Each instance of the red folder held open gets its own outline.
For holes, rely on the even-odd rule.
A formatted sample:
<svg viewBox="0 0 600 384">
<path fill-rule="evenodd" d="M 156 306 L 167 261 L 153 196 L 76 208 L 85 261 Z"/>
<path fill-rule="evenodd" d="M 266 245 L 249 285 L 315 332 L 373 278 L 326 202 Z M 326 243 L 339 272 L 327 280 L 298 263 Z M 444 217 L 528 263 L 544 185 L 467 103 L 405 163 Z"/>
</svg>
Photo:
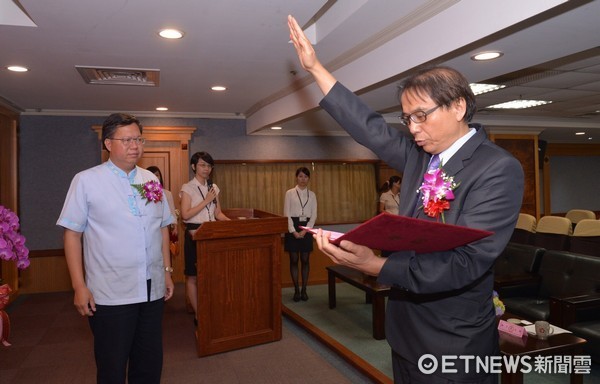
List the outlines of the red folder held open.
<svg viewBox="0 0 600 384">
<path fill-rule="evenodd" d="M 417 253 L 428 253 L 453 249 L 494 234 L 493 232 L 454 225 L 402 216 L 383 212 L 346 233 L 330 232 L 330 242 L 337 245 L 344 239 L 374 249 L 392 251 L 413 250 Z M 316 233 L 318 229 L 302 227 L 312 233 Z"/>
</svg>

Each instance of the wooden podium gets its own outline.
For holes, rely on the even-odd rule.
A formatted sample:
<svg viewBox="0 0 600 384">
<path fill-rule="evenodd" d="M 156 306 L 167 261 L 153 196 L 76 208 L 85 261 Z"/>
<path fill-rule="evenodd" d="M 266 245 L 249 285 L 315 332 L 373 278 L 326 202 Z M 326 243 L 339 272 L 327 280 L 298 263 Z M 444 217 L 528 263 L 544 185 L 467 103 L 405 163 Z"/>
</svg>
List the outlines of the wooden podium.
<svg viewBox="0 0 600 384">
<path fill-rule="evenodd" d="M 197 339 L 197 352 L 200 357 L 279 340 L 282 336 L 281 313 L 281 234 L 287 231 L 287 218 L 254 209 L 230 209 L 222 211 L 233 220 L 206 222 L 194 233 L 193 238 L 197 243 L 198 320 Z"/>
</svg>

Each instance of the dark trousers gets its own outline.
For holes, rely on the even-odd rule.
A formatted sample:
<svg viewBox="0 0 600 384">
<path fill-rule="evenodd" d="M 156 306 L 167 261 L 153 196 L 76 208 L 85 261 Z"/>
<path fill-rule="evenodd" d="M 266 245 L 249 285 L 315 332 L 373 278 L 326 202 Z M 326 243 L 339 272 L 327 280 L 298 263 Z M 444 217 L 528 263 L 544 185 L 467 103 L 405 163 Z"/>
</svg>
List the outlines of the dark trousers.
<svg viewBox="0 0 600 384">
<path fill-rule="evenodd" d="M 419 369 L 418 366 L 408 361 L 392 350 L 392 361 L 394 381 L 395 384 L 452 384 L 456 383 L 473 384 L 498 384 L 498 374 L 491 374 L 474 381 L 453 380 L 450 376 L 450 378 L 441 377 L 436 375 L 423 374 Z"/>
<path fill-rule="evenodd" d="M 155 301 L 124 305 L 109 306 L 97 305 L 93 316 L 88 319 L 94 338 L 94 350 L 97 369 L 97 383 L 107 383 L 114 384 L 125 383 L 127 378 L 129 384 L 141 383 L 146 384 L 154 383 L 159 384 L 161 376 L 163 360 L 162 333 L 162 320 L 164 304 L 164 298 Z"/>
</svg>

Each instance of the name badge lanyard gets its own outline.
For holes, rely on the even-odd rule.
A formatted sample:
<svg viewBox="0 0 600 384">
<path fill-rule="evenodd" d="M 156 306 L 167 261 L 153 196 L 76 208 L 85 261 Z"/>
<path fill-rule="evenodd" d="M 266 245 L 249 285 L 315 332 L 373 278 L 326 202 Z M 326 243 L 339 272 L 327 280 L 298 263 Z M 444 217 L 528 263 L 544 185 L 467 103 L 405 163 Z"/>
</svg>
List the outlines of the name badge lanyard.
<svg viewBox="0 0 600 384">
<path fill-rule="evenodd" d="M 309 192 L 308 187 L 307 190 L 307 199 L 305 203 L 303 204 L 298 190 L 296 188 L 296 192 L 300 203 L 301 209 L 301 215 L 299 218 L 300 221 L 306 221 L 307 219 L 304 213 L 304 209 L 307 205 L 308 204 L 310 195 Z"/>
<path fill-rule="evenodd" d="M 213 202 L 211 200 L 205 207 L 208 213 L 209 221 L 213 221 L 212 218 L 211 213 L 209 207 Z M 198 189 L 201 195 L 203 200 L 205 199 L 205 195 L 203 193 L 199 185 L 198 188 Z"/>
</svg>

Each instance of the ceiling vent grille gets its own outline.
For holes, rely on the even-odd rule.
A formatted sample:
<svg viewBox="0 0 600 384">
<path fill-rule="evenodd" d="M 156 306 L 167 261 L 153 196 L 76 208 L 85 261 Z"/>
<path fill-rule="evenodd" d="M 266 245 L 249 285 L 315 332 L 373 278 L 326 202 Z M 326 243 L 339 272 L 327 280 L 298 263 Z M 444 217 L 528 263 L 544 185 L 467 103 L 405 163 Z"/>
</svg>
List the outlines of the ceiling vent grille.
<svg viewBox="0 0 600 384">
<path fill-rule="evenodd" d="M 564 73 L 566 71 L 555 70 L 538 67 L 532 67 L 530 68 L 524 69 L 486 80 L 485 83 L 494 84 L 503 84 L 508 87 L 513 86 L 518 86 L 542 79 L 559 75 Z"/>
<path fill-rule="evenodd" d="M 84 81 L 88 84 L 122 85 L 145 86 L 155 87 L 159 85 L 159 77 L 160 71 L 155 69 L 120 68 L 100 67 L 94 67 L 76 66 L 77 69 Z"/>
</svg>

